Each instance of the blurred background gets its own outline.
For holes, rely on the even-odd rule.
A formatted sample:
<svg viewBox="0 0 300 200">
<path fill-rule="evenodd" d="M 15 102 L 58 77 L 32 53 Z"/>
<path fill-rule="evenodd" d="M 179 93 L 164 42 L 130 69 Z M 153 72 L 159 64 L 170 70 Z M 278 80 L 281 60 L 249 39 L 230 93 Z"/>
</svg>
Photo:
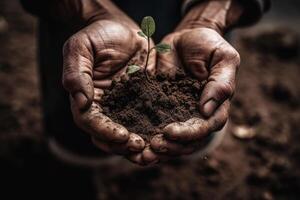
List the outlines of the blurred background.
<svg viewBox="0 0 300 200">
<path fill-rule="evenodd" d="M 260 23 L 252 27 L 235 31 L 232 35 L 232 43 L 241 54 L 242 62 L 239 72 L 237 90 L 232 106 L 229 131 L 221 146 L 209 156 L 189 162 L 175 161 L 154 168 L 126 170 L 122 173 L 114 173 L 112 169 L 101 169 L 94 178 L 99 199 L 263 199 L 267 200 L 278 199 L 300 199 L 300 60 L 299 56 L 300 42 L 300 0 L 274 0 L 273 7 Z M 22 10 L 17 0 L 0 0 L 0 161 L 0 199 L 14 199 L 34 194 L 45 200 L 52 188 L 59 187 L 63 192 L 66 188 L 75 189 L 69 182 L 53 180 L 53 176 L 65 175 L 68 171 L 60 170 L 60 165 L 53 161 L 44 145 L 37 61 L 37 20 Z"/>
</svg>

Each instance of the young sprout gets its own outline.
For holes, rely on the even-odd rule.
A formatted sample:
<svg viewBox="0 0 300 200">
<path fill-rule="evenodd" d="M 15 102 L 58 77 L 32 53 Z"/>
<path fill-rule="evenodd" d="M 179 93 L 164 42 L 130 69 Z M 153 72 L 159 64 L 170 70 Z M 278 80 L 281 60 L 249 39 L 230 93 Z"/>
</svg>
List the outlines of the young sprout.
<svg viewBox="0 0 300 200">
<path fill-rule="evenodd" d="M 133 74 L 141 69 L 140 68 L 138 65 L 130 65 L 127 69 L 126 73 L 129 75 Z"/>
<path fill-rule="evenodd" d="M 148 81 L 151 82 L 148 75 L 147 70 L 149 59 L 150 53 L 153 51 L 151 50 L 155 50 L 159 53 L 165 53 L 170 51 L 171 50 L 171 46 L 167 44 L 163 43 L 160 43 L 156 45 L 153 47 L 150 46 L 150 41 L 153 34 L 155 33 L 156 27 L 154 19 L 150 16 L 145 16 L 147 17 L 144 17 L 141 23 L 141 32 L 140 30 L 137 34 L 147 40 L 147 54 L 146 61 L 144 69 L 145 76 Z M 136 65 L 131 65 L 133 66 L 129 66 L 127 71 L 130 71 L 132 75 L 133 72 L 134 73 L 139 70 Z"/>
</svg>

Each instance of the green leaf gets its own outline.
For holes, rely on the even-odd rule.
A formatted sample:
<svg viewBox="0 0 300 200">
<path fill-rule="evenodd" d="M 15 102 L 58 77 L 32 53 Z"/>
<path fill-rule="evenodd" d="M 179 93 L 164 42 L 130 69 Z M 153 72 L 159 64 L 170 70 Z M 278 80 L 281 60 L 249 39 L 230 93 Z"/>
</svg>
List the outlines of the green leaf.
<svg viewBox="0 0 300 200">
<path fill-rule="evenodd" d="M 129 65 L 126 71 L 126 72 L 128 75 L 133 74 L 140 70 L 142 68 L 137 65 L 130 65 L 130 67 Z"/>
<path fill-rule="evenodd" d="M 159 43 L 161 44 L 157 44 L 155 47 L 156 51 L 159 53 L 165 53 L 170 51 L 171 50 L 171 46 L 167 44 L 163 43 Z"/>
<path fill-rule="evenodd" d="M 138 35 L 146 39 L 147 39 L 147 36 L 141 31 L 140 31 L 136 33 L 138 34 Z"/>
<path fill-rule="evenodd" d="M 154 19 L 150 16 L 145 16 L 147 17 L 144 17 L 141 24 L 141 28 L 143 32 L 147 37 L 151 37 L 154 34 L 155 30 L 155 23 Z"/>
</svg>

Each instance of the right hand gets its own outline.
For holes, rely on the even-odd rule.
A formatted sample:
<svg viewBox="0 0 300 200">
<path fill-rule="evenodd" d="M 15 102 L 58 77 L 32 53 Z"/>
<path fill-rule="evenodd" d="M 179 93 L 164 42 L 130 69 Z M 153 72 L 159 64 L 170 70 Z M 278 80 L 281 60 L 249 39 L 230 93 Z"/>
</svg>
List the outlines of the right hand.
<svg viewBox="0 0 300 200">
<path fill-rule="evenodd" d="M 145 159 L 143 157 L 147 156 L 147 148 L 144 141 L 138 134 L 129 132 L 125 127 L 112 121 L 110 118 L 103 114 L 101 106 L 99 103 L 104 92 L 104 90 L 109 88 L 113 79 L 122 75 L 126 70 L 127 63 L 145 66 L 145 58 L 144 53 L 147 47 L 147 41 L 138 35 L 139 28 L 134 24 L 124 24 L 117 21 L 109 20 L 99 20 L 86 27 L 71 37 L 64 45 L 63 54 L 64 61 L 63 66 L 63 84 L 65 88 L 70 94 L 71 108 L 74 120 L 78 127 L 89 133 L 94 144 L 102 150 L 106 152 L 123 155 L 133 162 L 140 164 L 145 164 Z M 151 54 L 147 69 L 152 73 L 155 68 L 155 54 Z"/>
</svg>

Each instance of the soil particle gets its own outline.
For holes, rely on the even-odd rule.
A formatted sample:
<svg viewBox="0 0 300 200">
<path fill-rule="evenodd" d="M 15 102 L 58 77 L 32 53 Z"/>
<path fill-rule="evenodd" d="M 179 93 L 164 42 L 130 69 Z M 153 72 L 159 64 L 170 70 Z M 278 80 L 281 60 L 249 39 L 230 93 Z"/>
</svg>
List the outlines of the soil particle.
<svg viewBox="0 0 300 200">
<path fill-rule="evenodd" d="M 235 137 L 239 139 L 253 139 L 251 138 L 255 137 L 256 132 L 255 131 L 253 128 L 244 126 L 235 126 L 237 127 L 233 128 L 233 132 L 232 132 Z"/>
</svg>

